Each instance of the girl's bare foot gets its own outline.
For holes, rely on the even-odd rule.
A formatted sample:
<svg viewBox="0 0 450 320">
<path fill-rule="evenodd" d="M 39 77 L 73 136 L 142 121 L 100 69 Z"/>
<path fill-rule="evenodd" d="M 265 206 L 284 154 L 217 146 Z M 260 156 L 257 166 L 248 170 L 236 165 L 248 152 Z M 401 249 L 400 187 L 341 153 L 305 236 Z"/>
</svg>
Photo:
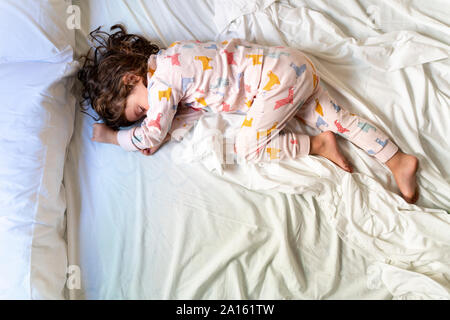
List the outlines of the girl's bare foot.
<svg viewBox="0 0 450 320">
<path fill-rule="evenodd" d="M 351 164 L 341 153 L 338 146 L 335 135 L 332 131 L 326 131 L 314 136 L 310 136 L 310 153 L 308 154 L 322 156 L 328 159 L 336 164 L 344 170 L 348 172 L 353 172 L 353 168 Z"/>
<path fill-rule="evenodd" d="M 393 157 L 386 162 L 386 164 L 392 172 L 394 176 L 396 182 L 404 199 L 409 203 L 415 203 L 417 200 L 419 195 L 417 186 L 416 181 L 416 172 L 418 168 L 418 160 L 415 156 L 411 155 L 398 151 Z"/>
</svg>

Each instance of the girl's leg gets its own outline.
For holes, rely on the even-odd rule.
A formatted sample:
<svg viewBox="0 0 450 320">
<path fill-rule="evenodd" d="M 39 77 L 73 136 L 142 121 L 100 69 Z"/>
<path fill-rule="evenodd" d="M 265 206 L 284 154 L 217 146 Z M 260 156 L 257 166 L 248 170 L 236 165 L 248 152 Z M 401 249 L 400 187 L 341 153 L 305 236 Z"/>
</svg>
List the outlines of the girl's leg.
<svg viewBox="0 0 450 320">
<path fill-rule="evenodd" d="M 296 116 L 302 119 L 306 123 L 323 131 L 331 131 L 347 139 L 374 157 L 382 163 L 386 164 L 392 172 L 399 188 L 403 196 L 407 202 L 413 203 L 417 201 L 418 195 L 416 180 L 416 173 L 418 165 L 418 161 L 416 157 L 402 153 L 399 149 L 385 133 L 373 124 L 355 114 L 350 113 L 337 104 L 319 84 L 314 93 L 299 110 Z"/>
<path fill-rule="evenodd" d="M 310 126 L 315 127 L 322 131 L 331 131 L 347 139 L 383 163 L 387 161 L 397 153 L 398 148 L 385 133 L 367 120 L 349 112 L 337 104 L 319 84 L 314 93 L 299 110 L 297 116 Z"/>
<path fill-rule="evenodd" d="M 246 117 L 236 138 L 235 150 L 247 160 L 252 162 L 281 160 L 287 158 L 294 159 L 311 153 L 324 156 L 341 166 L 344 170 L 351 171 L 349 164 L 339 151 L 334 136 L 326 134 L 315 137 L 312 142 L 309 136 L 293 132 L 285 128 L 286 123 L 295 116 L 304 99 L 311 96 L 317 84 L 312 71 L 313 66 L 307 62 L 305 56 L 298 51 L 290 50 L 286 52 L 280 49 L 276 52 L 269 52 L 265 58 L 260 87 L 251 107 L 248 111 Z"/>
<path fill-rule="evenodd" d="M 298 109 L 295 106 L 295 93 L 293 96 L 294 103 L 289 103 L 281 108 L 274 109 L 277 102 L 284 98 L 289 99 L 290 92 L 295 91 L 294 87 L 281 90 L 277 90 L 263 96 L 257 95 L 254 99 L 253 103 L 247 114 L 235 141 L 235 149 L 236 153 L 242 156 L 248 161 L 252 162 L 271 161 L 289 158 L 294 159 L 309 154 L 310 150 L 310 140 L 309 136 L 293 132 L 285 128 L 286 123 L 295 115 Z"/>
<path fill-rule="evenodd" d="M 261 79 L 257 94 L 254 99 L 238 134 L 235 143 L 235 152 L 249 161 L 253 162 L 278 160 L 288 158 L 294 159 L 300 156 L 309 154 L 310 148 L 310 141 L 309 136 L 295 133 L 285 128 L 286 123 L 297 113 L 301 97 L 307 97 L 311 95 L 313 88 L 310 72 L 306 72 L 306 64 L 300 75 L 290 64 L 298 66 L 298 55 L 294 55 L 289 49 L 285 51 L 274 48 L 266 48 L 263 60 L 263 66 L 261 72 Z"/>
<path fill-rule="evenodd" d="M 416 181 L 416 172 L 418 168 L 418 160 L 415 156 L 411 155 L 398 151 L 395 155 L 386 162 L 386 164 L 392 172 L 394 176 L 396 182 L 405 200 L 410 203 L 415 203 L 418 199 L 419 193 Z"/>
</svg>

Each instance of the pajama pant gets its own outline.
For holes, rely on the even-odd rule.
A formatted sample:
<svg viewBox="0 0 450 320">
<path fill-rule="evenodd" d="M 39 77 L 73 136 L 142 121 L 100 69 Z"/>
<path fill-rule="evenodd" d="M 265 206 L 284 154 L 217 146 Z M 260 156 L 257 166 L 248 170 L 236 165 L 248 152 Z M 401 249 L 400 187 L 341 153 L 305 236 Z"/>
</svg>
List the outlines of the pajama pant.
<svg viewBox="0 0 450 320">
<path fill-rule="evenodd" d="M 368 121 L 354 114 L 350 113 L 335 103 L 325 90 L 321 87 L 319 77 L 311 61 L 301 52 L 292 48 L 268 48 L 269 52 L 265 52 L 262 69 L 261 80 L 258 91 L 237 135 L 235 142 L 235 152 L 250 162 L 271 161 L 289 158 L 294 159 L 310 154 L 310 139 L 308 135 L 300 134 L 291 131 L 284 127 L 290 119 L 295 116 L 301 118 L 305 123 L 322 131 L 331 131 L 347 139 L 383 163 L 387 161 L 397 152 L 398 148 L 388 137 L 385 133 Z"/>
</svg>

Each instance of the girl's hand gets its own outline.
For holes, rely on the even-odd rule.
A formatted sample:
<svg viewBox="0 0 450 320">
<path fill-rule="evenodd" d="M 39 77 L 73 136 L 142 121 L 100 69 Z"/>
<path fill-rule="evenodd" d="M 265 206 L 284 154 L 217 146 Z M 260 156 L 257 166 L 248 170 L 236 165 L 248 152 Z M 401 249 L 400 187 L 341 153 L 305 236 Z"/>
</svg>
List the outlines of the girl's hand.
<svg viewBox="0 0 450 320">
<path fill-rule="evenodd" d="M 159 148 L 162 145 L 159 145 L 152 148 L 149 148 L 141 150 L 139 151 L 144 155 L 149 156 L 154 154 Z"/>
<path fill-rule="evenodd" d="M 165 143 L 170 140 L 171 136 L 170 134 L 167 134 L 165 138 L 162 143 L 158 145 L 153 147 L 154 148 L 149 148 L 139 151 L 144 155 L 149 156 L 153 154 Z"/>
<path fill-rule="evenodd" d="M 93 141 L 103 143 L 118 144 L 117 139 L 117 131 L 114 130 L 106 126 L 106 124 L 102 123 L 95 123 L 93 126 L 93 135 L 91 139 Z"/>
<path fill-rule="evenodd" d="M 152 154 L 154 152 L 151 152 L 151 148 L 147 148 L 147 149 L 140 150 L 140 152 L 144 155 L 148 156 Z"/>
</svg>

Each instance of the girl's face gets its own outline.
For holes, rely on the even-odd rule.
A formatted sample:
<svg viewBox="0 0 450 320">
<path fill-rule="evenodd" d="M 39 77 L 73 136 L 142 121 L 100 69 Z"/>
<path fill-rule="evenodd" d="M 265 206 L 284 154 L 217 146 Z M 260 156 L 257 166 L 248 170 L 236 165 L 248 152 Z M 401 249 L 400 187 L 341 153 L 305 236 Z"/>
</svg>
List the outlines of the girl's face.
<svg viewBox="0 0 450 320">
<path fill-rule="evenodd" d="M 128 121 L 134 122 L 139 120 L 144 117 L 145 117 L 146 113 L 149 108 L 148 99 L 148 94 L 146 86 L 142 83 L 142 78 L 135 86 L 134 88 L 127 98 L 125 111 L 125 115 Z"/>
</svg>

